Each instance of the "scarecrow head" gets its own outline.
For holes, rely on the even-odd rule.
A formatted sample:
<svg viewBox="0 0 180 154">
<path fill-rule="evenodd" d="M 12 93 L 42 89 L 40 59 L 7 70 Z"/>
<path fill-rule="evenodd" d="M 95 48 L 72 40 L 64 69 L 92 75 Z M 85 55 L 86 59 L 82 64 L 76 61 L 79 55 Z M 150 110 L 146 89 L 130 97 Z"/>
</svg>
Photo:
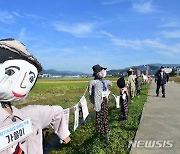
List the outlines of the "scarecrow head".
<svg viewBox="0 0 180 154">
<path fill-rule="evenodd" d="M 127 72 L 128 74 L 128 76 L 133 75 L 134 71 L 134 70 L 130 68 Z"/>
<path fill-rule="evenodd" d="M 35 83 L 37 78 L 38 73 L 42 70 L 41 64 L 36 60 L 36 58 L 31 55 L 30 54 L 26 48 L 25 45 L 20 42 L 13 39 L 3 39 L 1 40 L 0 41 L 0 101 L 3 102 L 15 102 L 23 100 L 27 97 L 29 92 Z"/>
<path fill-rule="evenodd" d="M 117 81 L 117 85 L 120 89 L 125 87 L 125 81 L 124 77 L 120 77 Z"/>
<path fill-rule="evenodd" d="M 97 79 L 101 79 L 105 77 L 106 75 L 106 69 L 108 69 L 101 66 L 98 64 L 96 65 L 95 65 L 92 67 L 93 71 L 93 76 Z"/>
</svg>

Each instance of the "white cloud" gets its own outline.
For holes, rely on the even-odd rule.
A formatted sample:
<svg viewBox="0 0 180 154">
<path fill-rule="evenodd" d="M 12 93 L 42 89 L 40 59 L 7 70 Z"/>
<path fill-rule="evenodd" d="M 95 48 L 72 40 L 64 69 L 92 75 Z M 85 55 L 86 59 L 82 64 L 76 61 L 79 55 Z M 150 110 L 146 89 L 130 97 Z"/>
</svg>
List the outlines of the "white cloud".
<svg viewBox="0 0 180 154">
<path fill-rule="evenodd" d="M 180 43 L 172 44 L 163 43 L 161 40 L 157 39 L 153 39 L 135 40 L 130 40 L 126 39 L 118 38 L 114 36 L 113 35 L 106 32 L 101 33 L 109 37 L 110 41 L 115 45 L 120 46 L 118 47 L 129 49 L 141 51 L 150 51 L 145 49 L 150 49 L 151 51 L 160 53 L 165 55 L 174 56 L 180 55 Z"/>
<path fill-rule="evenodd" d="M 17 12 L 15 11 L 10 14 L 13 14 L 15 16 L 19 17 L 23 17 L 22 13 L 21 15 Z"/>
<path fill-rule="evenodd" d="M 91 23 L 75 23 L 71 24 L 67 23 L 55 23 L 54 25 L 56 29 L 57 30 L 61 32 L 64 32 L 69 33 L 76 36 L 77 37 L 85 37 L 92 33 L 95 27 L 95 25 Z"/>
<path fill-rule="evenodd" d="M 158 11 L 156 10 L 155 10 L 154 6 L 152 4 L 152 0 L 144 1 L 144 0 L 137 3 L 134 3 L 133 6 L 133 11 L 141 13 L 150 13 Z"/>
<path fill-rule="evenodd" d="M 105 5 L 111 5 L 124 2 L 126 1 L 130 1 L 128 0 L 112 0 L 110 1 L 105 1 L 100 4 Z"/>
<path fill-rule="evenodd" d="M 15 11 L 11 12 L 5 11 L 1 11 L 0 14 L 0 22 L 2 22 L 8 24 L 14 24 L 16 20 L 16 18 L 22 18 L 37 20 L 41 20 L 46 19 L 46 18 L 33 14 L 19 14 L 19 13 Z"/>
<path fill-rule="evenodd" d="M 172 31 L 161 31 L 160 34 L 165 38 L 170 38 L 171 39 L 176 38 L 180 38 L 180 29 Z"/>
<path fill-rule="evenodd" d="M 17 31 L 17 34 L 15 38 L 25 44 L 28 49 L 30 52 L 33 51 L 32 49 L 34 45 L 35 47 L 36 45 L 37 44 L 41 44 L 40 40 L 38 36 L 33 34 L 27 30 L 28 29 L 24 27 L 19 30 L 21 31 Z M 31 43 L 33 42 L 39 42 L 37 43 Z M 32 52 L 31 54 L 33 54 Z"/>
<path fill-rule="evenodd" d="M 100 31 L 100 33 L 111 38 L 113 38 L 115 37 L 111 34 L 105 31 Z"/>
<path fill-rule="evenodd" d="M 14 17 L 11 13 L 5 11 L 1 11 L 3 12 L 0 12 L 0 22 L 2 22 L 8 24 L 13 24 L 15 22 L 15 18 Z"/>
<path fill-rule="evenodd" d="M 174 21 L 175 22 L 169 22 L 161 25 L 160 27 L 165 28 L 175 28 L 180 26 L 180 24 L 179 23 Z"/>
<path fill-rule="evenodd" d="M 26 29 L 27 28 L 22 28 L 18 34 L 17 35 L 17 39 L 22 42 L 35 41 L 39 40 L 38 39 L 37 36 L 33 36 L 35 35 L 31 36 L 33 35 L 29 33 Z"/>
<path fill-rule="evenodd" d="M 24 41 L 26 37 L 25 35 L 26 29 L 24 28 L 23 27 L 18 35 L 18 40 Z"/>
<path fill-rule="evenodd" d="M 47 18 L 34 14 L 25 14 L 24 17 L 28 19 L 39 20 L 43 20 Z"/>
</svg>

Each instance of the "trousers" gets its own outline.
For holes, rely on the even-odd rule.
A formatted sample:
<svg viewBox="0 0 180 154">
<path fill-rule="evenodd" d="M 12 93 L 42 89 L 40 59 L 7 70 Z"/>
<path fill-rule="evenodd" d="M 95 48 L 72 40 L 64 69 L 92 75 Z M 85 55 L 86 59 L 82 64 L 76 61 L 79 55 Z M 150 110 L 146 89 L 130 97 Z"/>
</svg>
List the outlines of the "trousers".
<svg viewBox="0 0 180 154">
<path fill-rule="evenodd" d="M 165 84 L 157 84 L 156 93 L 158 96 L 159 94 L 160 86 L 162 89 L 162 95 L 165 95 Z"/>
</svg>

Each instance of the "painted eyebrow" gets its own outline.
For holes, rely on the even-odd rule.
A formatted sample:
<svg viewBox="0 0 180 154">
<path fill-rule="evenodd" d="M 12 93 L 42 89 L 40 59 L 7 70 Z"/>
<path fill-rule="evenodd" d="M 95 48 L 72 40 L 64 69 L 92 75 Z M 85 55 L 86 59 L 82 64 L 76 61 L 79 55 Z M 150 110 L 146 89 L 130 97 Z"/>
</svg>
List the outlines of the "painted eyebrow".
<svg viewBox="0 0 180 154">
<path fill-rule="evenodd" d="M 10 68 L 15 68 L 19 70 L 20 70 L 20 67 L 16 66 L 10 66 L 4 69 L 6 70 Z"/>
<path fill-rule="evenodd" d="M 33 74 L 35 78 L 35 73 L 31 71 L 30 70 L 29 75 L 32 74 Z"/>
</svg>

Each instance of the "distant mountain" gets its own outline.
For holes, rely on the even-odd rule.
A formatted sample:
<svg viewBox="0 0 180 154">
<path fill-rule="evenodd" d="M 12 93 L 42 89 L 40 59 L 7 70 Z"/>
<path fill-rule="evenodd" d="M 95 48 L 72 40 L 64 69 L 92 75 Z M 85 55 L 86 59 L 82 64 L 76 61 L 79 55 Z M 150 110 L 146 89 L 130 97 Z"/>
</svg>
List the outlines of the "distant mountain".
<svg viewBox="0 0 180 154">
<path fill-rule="evenodd" d="M 111 76 L 111 75 L 114 76 L 123 76 L 121 75 L 125 76 L 127 75 L 127 71 L 131 68 L 134 70 L 138 70 L 142 71 L 149 70 L 149 74 L 152 75 L 156 73 L 159 69 L 161 66 L 168 67 L 180 67 L 180 64 L 164 64 L 157 63 L 153 64 L 150 64 L 135 66 L 128 67 L 123 69 L 111 70 L 107 71 L 107 74 Z"/>
<path fill-rule="evenodd" d="M 42 70 L 41 74 L 48 74 L 56 76 L 75 76 L 79 75 L 80 76 L 84 75 L 88 75 L 88 74 L 80 72 L 66 71 L 58 71 L 53 69 L 49 69 L 47 70 Z"/>
<path fill-rule="evenodd" d="M 167 64 L 153 63 L 155 64 L 150 64 L 135 66 L 128 67 L 123 69 L 115 69 L 107 71 L 107 74 L 111 76 L 118 76 L 122 75 L 126 76 L 127 75 L 127 71 L 131 68 L 135 70 L 137 70 L 144 71 L 148 69 L 149 70 L 149 74 L 155 74 L 161 66 L 168 67 L 180 67 L 180 64 Z M 53 69 L 49 69 L 47 70 L 42 70 L 41 74 L 49 74 L 55 76 L 79 76 L 77 75 L 82 76 L 93 76 L 90 74 L 82 73 L 82 72 L 66 71 L 58 71 Z"/>
<path fill-rule="evenodd" d="M 161 67 L 161 66 L 168 67 L 180 67 L 180 64 L 165 64 L 155 63 L 153 64 L 147 64 L 147 65 Z"/>
</svg>

